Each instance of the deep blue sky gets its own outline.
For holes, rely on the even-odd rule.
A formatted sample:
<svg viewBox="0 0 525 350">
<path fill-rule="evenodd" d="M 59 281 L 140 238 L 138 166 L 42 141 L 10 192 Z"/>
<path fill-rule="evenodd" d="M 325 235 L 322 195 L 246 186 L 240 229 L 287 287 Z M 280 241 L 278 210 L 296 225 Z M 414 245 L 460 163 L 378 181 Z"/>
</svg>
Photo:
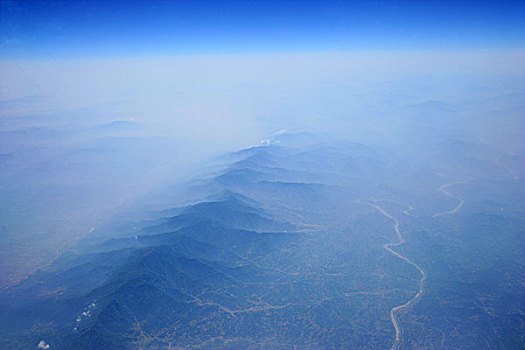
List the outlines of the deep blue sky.
<svg viewBox="0 0 525 350">
<path fill-rule="evenodd" d="M 185 54 L 267 52 L 385 50 L 519 48 L 525 48 L 525 1 L 333 1 L 329 0 L 313 1 L 260 0 L 254 1 L 187 0 L 181 1 L 120 1 L 116 0 L 56 1 L 32 1 L 0 0 L 1 7 L 0 36 L 0 58 L 116 57 Z"/>
</svg>

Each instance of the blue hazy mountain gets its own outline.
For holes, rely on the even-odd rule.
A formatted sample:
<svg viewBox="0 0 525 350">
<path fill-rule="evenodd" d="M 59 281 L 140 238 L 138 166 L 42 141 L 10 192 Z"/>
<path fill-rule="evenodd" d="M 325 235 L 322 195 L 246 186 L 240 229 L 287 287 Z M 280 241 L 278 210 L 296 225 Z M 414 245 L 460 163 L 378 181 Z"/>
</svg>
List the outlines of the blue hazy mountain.
<svg viewBox="0 0 525 350">
<path fill-rule="evenodd" d="M 0 350 L 82 350 L 229 349 L 233 350 L 424 349 L 525 349 L 525 0 L 486 1 L 254 0 L 184 0 L 84 1 L 0 0 Z"/>
<path fill-rule="evenodd" d="M 523 343 L 523 260 L 521 201 L 524 188 L 479 148 L 483 146 L 459 140 L 441 149 L 454 167 L 445 167 L 439 156 L 430 154 L 427 159 L 412 158 L 391 148 L 342 141 L 324 142 L 283 134 L 280 144 L 250 148 L 227 156 L 229 163 L 200 180 L 183 185 L 190 204 L 153 211 L 140 219 L 131 211 L 121 221 L 82 241 L 48 266 L 0 293 L 0 347 L 8 349 L 32 349 L 43 339 L 54 349 L 157 349 L 178 348 L 213 349 L 244 349 L 407 348 L 519 348 Z M 473 178 L 473 168 L 488 169 Z"/>
</svg>

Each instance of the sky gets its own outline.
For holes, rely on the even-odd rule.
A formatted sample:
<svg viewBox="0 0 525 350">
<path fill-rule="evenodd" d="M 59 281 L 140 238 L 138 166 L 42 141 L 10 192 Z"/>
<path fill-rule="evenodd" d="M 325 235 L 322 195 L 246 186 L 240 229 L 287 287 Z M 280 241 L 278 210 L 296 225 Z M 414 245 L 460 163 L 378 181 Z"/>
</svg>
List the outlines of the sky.
<svg viewBox="0 0 525 350">
<path fill-rule="evenodd" d="M 211 1 L 207 0 L 151 1 L 63 1 L 1 0 L 0 5 L 0 59 L 40 59 L 122 57 L 238 53 L 401 50 L 417 50 L 523 48 L 525 44 L 525 1 L 461 1 L 389 1 L 275 0 Z"/>
</svg>

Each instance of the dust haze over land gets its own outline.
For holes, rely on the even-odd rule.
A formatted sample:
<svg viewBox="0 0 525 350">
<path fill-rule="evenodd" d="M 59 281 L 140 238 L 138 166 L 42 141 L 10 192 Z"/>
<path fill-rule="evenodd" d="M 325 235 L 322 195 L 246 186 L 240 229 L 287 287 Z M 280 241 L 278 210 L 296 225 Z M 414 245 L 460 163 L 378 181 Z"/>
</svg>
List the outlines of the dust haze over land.
<svg viewBox="0 0 525 350">
<path fill-rule="evenodd" d="M 250 197 L 279 219 L 271 225 L 247 214 L 251 221 L 240 224 L 235 217 L 220 223 L 241 229 L 288 230 L 307 235 L 333 230 L 338 233 L 324 243 L 301 239 L 288 244 L 301 246 L 297 260 L 312 265 L 338 276 L 354 270 L 337 270 L 348 252 L 334 248 L 339 244 L 363 248 L 351 263 L 367 271 L 371 289 L 357 283 L 343 292 L 349 295 L 392 295 L 388 301 L 370 301 L 382 314 L 376 326 L 383 331 L 369 339 L 379 346 L 469 345 L 468 340 L 447 339 L 455 323 L 438 324 L 439 315 L 433 315 L 431 328 L 406 327 L 423 321 L 426 309 L 433 310 L 436 290 L 448 287 L 462 303 L 474 302 L 484 315 L 504 315 L 511 326 L 502 323 L 497 325 L 516 345 L 516 309 L 523 305 L 510 296 L 493 299 L 491 290 L 480 288 L 478 295 L 444 284 L 448 274 L 435 267 L 441 260 L 451 261 L 450 269 L 461 283 L 469 280 L 453 268 L 486 269 L 488 278 L 503 272 L 512 273 L 514 279 L 497 282 L 515 288 L 524 277 L 521 266 L 509 268 L 504 261 L 497 268 L 478 262 L 474 256 L 483 252 L 496 261 L 505 256 L 523 262 L 523 246 L 518 243 L 522 227 L 525 162 L 525 55 L 521 52 L 410 52 L 240 55 L 41 62 L 1 62 L 0 143 L 0 247 L 1 283 L 7 291 L 30 290 L 41 277 L 36 271 L 48 267 L 59 270 L 72 254 L 83 254 L 82 238 L 112 238 L 112 218 L 134 216 L 134 221 L 153 220 L 149 212 L 179 214 L 177 207 L 195 203 L 207 196 L 235 192 L 246 203 Z M 293 304 L 300 310 L 307 302 L 293 294 L 287 303 L 277 304 L 270 298 L 260 305 L 229 304 L 211 297 L 190 295 L 201 307 L 218 308 L 233 317 L 269 309 L 278 314 Z M 153 230 L 136 233 L 147 234 L 139 246 L 151 246 L 166 227 L 180 229 L 177 222 L 156 222 Z M 480 226 L 503 231 L 499 247 L 490 246 L 488 236 L 476 236 Z M 249 342 L 291 346 L 294 335 L 284 339 L 260 334 Z M 326 286 L 316 289 L 319 304 L 342 297 Z M 125 341 L 151 346 L 154 337 L 126 335 Z M 65 286 L 59 284 L 38 293 L 54 295 Z M 384 265 L 369 267 L 367 259 L 384 259 Z M 368 329 L 375 321 L 368 313 L 361 326 Z M 258 255 L 262 268 L 278 268 Z M 384 271 L 402 274 L 392 283 Z M 53 340 L 64 346 L 73 340 L 66 337 Z M 137 246 L 119 235 L 126 249 Z M 253 251 L 234 253 L 249 260 Z M 497 342 L 497 330 L 494 336 L 479 346 Z M 372 227 L 358 220 L 374 217 Z M 326 256 L 327 260 L 312 264 L 313 257 Z M 342 336 L 324 345 L 348 341 Z M 356 227 L 370 234 L 361 238 Z M 175 253 L 159 251 L 161 258 Z M 29 275 L 27 286 L 18 282 Z M 257 145 L 267 146 L 233 153 Z M 345 236 L 347 227 L 356 235 Z M 208 179 L 220 179 L 211 187 Z M 164 333 L 166 344 L 174 340 Z M 291 276 L 304 270 L 287 271 Z M 118 239 L 109 246 L 120 247 Z M 281 222 L 291 222 L 293 230 Z M 230 338 L 242 342 L 235 333 Z M 283 243 L 282 252 L 290 248 Z"/>
<path fill-rule="evenodd" d="M 4 279 L 9 279 L 14 266 L 37 265 L 47 262 L 69 245 L 69 238 L 84 235 L 112 210 L 127 203 L 135 196 L 161 184 L 169 185 L 188 178 L 205 158 L 251 146 L 277 131 L 321 133 L 330 137 L 390 146 L 417 157 L 426 157 L 428 152 L 438 152 L 449 137 L 461 142 L 483 144 L 500 167 L 513 174 L 521 171 L 523 116 L 523 54 L 519 52 L 480 52 L 377 53 L 230 55 L 163 58 L 2 62 L 1 69 L 4 80 L 1 92 L 2 234 L 6 251 L 2 252 Z M 30 257 L 19 256 L 30 251 Z"/>
</svg>

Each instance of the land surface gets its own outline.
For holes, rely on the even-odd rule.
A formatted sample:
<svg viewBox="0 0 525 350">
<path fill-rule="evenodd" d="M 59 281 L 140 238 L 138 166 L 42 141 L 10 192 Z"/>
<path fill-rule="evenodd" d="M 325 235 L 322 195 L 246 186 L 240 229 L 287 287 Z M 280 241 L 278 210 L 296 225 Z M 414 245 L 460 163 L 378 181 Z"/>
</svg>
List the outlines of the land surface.
<svg viewBox="0 0 525 350">
<path fill-rule="evenodd" d="M 0 347 L 7 349 L 33 349 L 43 340 L 53 349 L 174 349 L 304 349 L 521 348 L 524 344 L 524 267 L 522 182 L 507 172 L 488 173 L 481 170 L 496 164 L 482 153 L 475 163 L 481 169 L 444 167 L 438 162 L 425 166 L 409 155 L 392 151 L 388 148 L 346 141 L 320 142 L 310 135 L 282 134 L 269 145 L 250 148 L 226 156 L 224 167 L 164 194 L 173 198 L 174 205 L 142 215 L 132 211 L 122 213 L 100 225 L 63 252 L 55 252 L 51 264 L 0 291 Z M 460 160 L 473 156 L 452 148 L 446 156 Z"/>
</svg>

